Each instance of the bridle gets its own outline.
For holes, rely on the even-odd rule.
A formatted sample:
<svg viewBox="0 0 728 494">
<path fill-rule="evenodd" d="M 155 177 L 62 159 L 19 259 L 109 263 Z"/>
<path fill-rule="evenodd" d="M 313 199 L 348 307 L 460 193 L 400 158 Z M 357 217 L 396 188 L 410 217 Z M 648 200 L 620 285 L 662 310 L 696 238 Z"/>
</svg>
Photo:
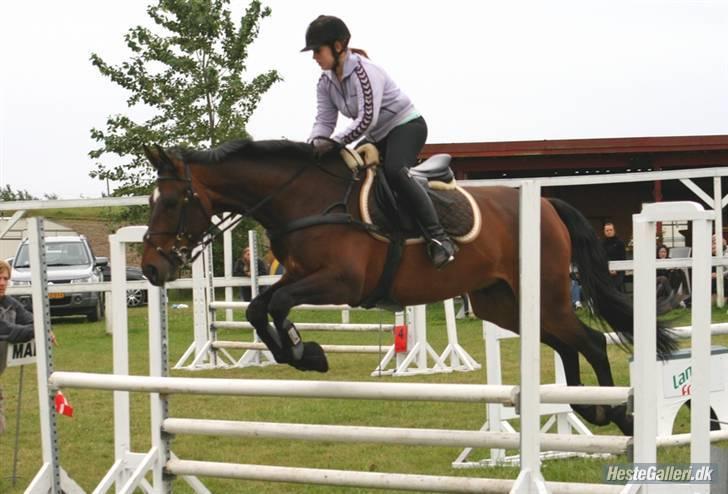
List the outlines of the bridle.
<svg viewBox="0 0 728 494">
<path fill-rule="evenodd" d="M 199 196 L 194 190 L 188 163 L 184 161 L 185 176 L 181 177 L 174 175 L 160 175 L 157 179 L 157 183 L 164 181 L 178 181 L 187 183 L 182 200 L 182 207 L 175 231 L 154 231 L 148 230 L 143 239 L 144 243 L 148 244 L 153 248 L 175 268 L 196 260 L 199 255 L 203 252 L 204 248 L 200 249 L 190 257 L 190 253 L 201 246 L 205 247 L 214 240 L 214 233 L 215 225 L 211 225 L 202 235 L 199 241 L 190 247 L 193 235 L 187 229 L 189 214 L 189 207 L 193 204 L 200 209 L 205 217 L 211 218 L 213 214 L 206 210 Z M 167 252 L 160 246 L 154 242 L 153 237 L 161 235 L 172 235 L 176 238 L 171 249 Z"/>
</svg>

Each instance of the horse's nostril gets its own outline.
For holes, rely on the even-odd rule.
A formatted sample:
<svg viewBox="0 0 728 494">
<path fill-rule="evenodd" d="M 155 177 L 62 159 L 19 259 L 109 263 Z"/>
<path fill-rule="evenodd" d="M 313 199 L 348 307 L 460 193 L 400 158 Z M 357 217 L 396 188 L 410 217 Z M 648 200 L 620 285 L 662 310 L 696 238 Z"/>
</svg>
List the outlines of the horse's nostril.
<svg viewBox="0 0 728 494">
<path fill-rule="evenodd" d="M 158 282 L 158 273 L 157 268 L 150 264 L 146 264 L 142 270 L 149 282 L 156 286 Z"/>
</svg>

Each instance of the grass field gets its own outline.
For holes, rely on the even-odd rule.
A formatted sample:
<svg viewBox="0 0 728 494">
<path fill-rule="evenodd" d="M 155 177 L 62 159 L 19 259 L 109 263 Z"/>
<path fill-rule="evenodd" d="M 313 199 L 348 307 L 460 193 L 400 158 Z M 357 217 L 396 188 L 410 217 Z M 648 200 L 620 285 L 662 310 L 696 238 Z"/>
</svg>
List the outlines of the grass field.
<svg viewBox="0 0 728 494">
<path fill-rule="evenodd" d="M 180 458 L 229 462 L 424 474 L 516 478 L 518 469 L 503 467 L 460 471 L 450 467 L 460 448 L 386 446 L 362 443 L 354 444 L 180 436 L 173 439 L 172 449 Z M 390 403 L 378 401 L 174 396 L 170 399 L 170 416 L 218 419 L 478 430 L 484 422 L 484 405 L 425 403 Z M 66 394 L 75 409 L 74 418 L 58 417 L 62 465 L 85 490 L 92 490 L 113 462 L 112 393 L 69 389 Z M 11 367 L 2 375 L 8 431 L 0 437 L 0 493 L 22 493 L 41 463 L 35 366 L 25 368 L 21 403 L 18 486 L 10 486 L 20 369 Z M 301 373 L 288 366 L 197 372 L 172 371 L 175 376 L 284 379 L 301 379 L 457 383 L 484 383 L 484 371 L 403 378 L 368 377 L 379 361 L 379 355 L 353 355 L 329 354 L 331 370 L 326 374 Z M 55 350 L 55 370 L 112 372 L 111 338 L 105 334 L 103 323 L 90 324 L 78 319 L 60 319 L 52 321 L 59 343 Z M 600 482 L 605 463 L 625 463 L 625 456 L 606 459 L 574 459 L 546 461 L 542 469 L 546 480 Z M 362 492 L 366 490 L 211 479 L 202 479 L 214 493 L 260 493 L 303 492 L 307 493 Z M 146 307 L 129 310 L 130 364 L 131 374 L 148 375 Z M 175 361 L 192 341 L 192 308 L 170 311 L 170 360 Z M 132 395 L 132 447 L 139 452 L 149 448 L 149 402 L 146 394 Z M 391 344 L 391 334 L 305 333 L 304 338 L 322 343 Z M 485 362 L 480 321 L 462 319 L 458 322 L 460 342 L 477 361 Z M 428 308 L 428 339 L 437 352 L 447 345 L 442 305 L 435 305 Z M 503 341 L 504 383 L 518 383 L 518 342 Z M 617 348 L 609 348 L 617 384 L 628 384 L 627 355 Z M 660 450 L 659 460 L 665 462 L 689 462 L 689 447 Z M 337 322 L 338 313 L 314 313 L 295 312 L 293 321 Z M 352 322 L 391 322 L 392 316 L 387 313 L 352 313 Z M 543 383 L 552 379 L 552 353 L 545 347 L 542 355 Z M 250 340 L 249 331 L 220 331 L 220 339 Z M 675 433 L 689 429 L 689 413 L 684 409 L 678 417 Z M 684 310 L 674 312 L 678 325 L 687 323 L 690 315 Z M 585 384 L 595 383 L 591 369 L 582 363 Z M 616 427 L 591 428 L 598 434 L 617 434 Z M 714 322 L 728 320 L 724 310 L 714 310 Z M 174 481 L 175 492 L 191 492 L 182 481 Z M 728 345 L 727 337 L 715 337 L 714 344 Z M 487 451 L 475 451 L 474 458 L 485 457 Z"/>
</svg>

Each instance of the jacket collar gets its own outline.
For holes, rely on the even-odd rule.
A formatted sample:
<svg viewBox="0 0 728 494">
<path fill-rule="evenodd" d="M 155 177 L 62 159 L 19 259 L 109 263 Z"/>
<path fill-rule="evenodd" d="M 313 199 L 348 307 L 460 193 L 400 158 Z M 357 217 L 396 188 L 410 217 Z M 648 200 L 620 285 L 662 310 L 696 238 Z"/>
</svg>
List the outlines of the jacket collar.
<svg viewBox="0 0 728 494">
<path fill-rule="evenodd" d="M 361 57 L 347 49 L 347 55 L 344 62 L 343 74 L 342 81 L 351 75 L 351 74 L 360 61 Z M 338 80 L 333 70 L 327 70 L 323 72 L 333 81 Z"/>
</svg>

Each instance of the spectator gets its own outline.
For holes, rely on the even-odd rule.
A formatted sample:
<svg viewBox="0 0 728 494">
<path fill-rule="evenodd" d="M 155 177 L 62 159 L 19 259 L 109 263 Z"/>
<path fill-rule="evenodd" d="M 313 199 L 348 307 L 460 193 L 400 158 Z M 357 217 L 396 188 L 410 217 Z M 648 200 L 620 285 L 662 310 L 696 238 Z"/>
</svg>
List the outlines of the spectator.
<svg viewBox="0 0 728 494">
<path fill-rule="evenodd" d="M 572 270 L 570 274 L 571 284 L 571 301 L 573 309 L 583 309 L 582 298 L 582 289 L 580 284 L 578 272 L 576 270 L 575 266 L 572 265 Z"/>
<path fill-rule="evenodd" d="M 8 286 L 11 273 L 11 266 L 5 261 L 0 259 L 0 374 L 2 374 L 6 366 L 8 346 L 9 343 L 20 343 L 29 341 L 34 338 L 33 317 L 15 298 L 6 295 L 6 290 Z M 3 391 L 0 385 L 0 433 L 5 432 L 5 418 L 3 412 Z"/>
<path fill-rule="evenodd" d="M 251 256 L 250 247 L 245 247 L 242 252 L 240 258 L 235 263 L 233 269 L 233 276 L 250 277 L 251 275 Z M 263 260 L 257 257 L 256 262 L 257 276 L 263 276 L 268 274 L 268 268 Z M 252 297 L 251 286 L 241 286 L 241 299 L 244 301 L 249 301 Z"/>
<path fill-rule="evenodd" d="M 267 274 L 272 275 L 281 275 L 285 273 L 285 269 L 284 265 L 280 263 L 271 250 L 269 250 L 264 257 L 265 262 L 270 266 L 269 271 Z"/>
<path fill-rule="evenodd" d="M 605 223 L 603 229 L 604 237 L 602 244 L 606 252 L 609 261 L 617 261 L 626 259 L 626 250 L 625 243 L 617 235 L 615 227 L 612 222 Z M 624 292 L 624 271 L 610 270 L 610 275 L 616 288 L 620 291 Z"/>
<path fill-rule="evenodd" d="M 719 243 L 717 234 L 712 235 L 712 256 L 716 257 L 720 255 L 726 256 L 726 240 L 722 238 L 722 254 L 718 252 L 717 244 Z M 711 274 L 711 293 L 716 295 L 717 291 L 716 282 L 717 275 L 716 268 L 713 266 Z M 723 276 L 724 294 L 728 294 L 728 269 L 724 268 Z"/>
<path fill-rule="evenodd" d="M 667 288 L 676 293 L 681 292 L 685 298 L 688 294 L 688 282 L 684 271 L 680 268 L 660 269 L 658 267 L 656 274 L 657 275 L 658 293 L 662 285 L 663 291 Z M 665 245 L 662 244 L 657 247 L 656 255 L 657 259 L 666 259 L 670 257 L 670 249 Z"/>
</svg>

